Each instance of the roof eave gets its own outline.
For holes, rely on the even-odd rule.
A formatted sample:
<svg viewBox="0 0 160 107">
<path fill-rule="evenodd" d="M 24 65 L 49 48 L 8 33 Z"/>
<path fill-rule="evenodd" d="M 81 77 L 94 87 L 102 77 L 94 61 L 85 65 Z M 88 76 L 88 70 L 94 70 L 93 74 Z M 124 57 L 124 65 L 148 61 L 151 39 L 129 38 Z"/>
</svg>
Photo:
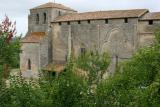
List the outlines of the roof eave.
<svg viewBox="0 0 160 107">
<path fill-rule="evenodd" d="M 140 21 L 147 21 L 151 20 L 160 21 L 160 19 L 155 19 L 149 18 L 151 19 L 140 19 Z"/>
<path fill-rule="evenodd" d="M 137 17 L 141 17 L 150 11 L 147 9 Z"/>
<path fill-rule="evenodd" d="M 64 20 L 60 21 L 53 21 L 50 23 L 55 23 L 64 22 L 68 22 L 68 21 L 72 22 L 77 21 L 81 21 L 94 20 L 99 20 L 112 19 L 118 19 L 131 18 L 140 18 L 138 17 L 120 17 L 118 18 L 103 18 L 91 19 L 86 19 L 74 20 L 70 20 L 62 21 Z"/>
</svg>

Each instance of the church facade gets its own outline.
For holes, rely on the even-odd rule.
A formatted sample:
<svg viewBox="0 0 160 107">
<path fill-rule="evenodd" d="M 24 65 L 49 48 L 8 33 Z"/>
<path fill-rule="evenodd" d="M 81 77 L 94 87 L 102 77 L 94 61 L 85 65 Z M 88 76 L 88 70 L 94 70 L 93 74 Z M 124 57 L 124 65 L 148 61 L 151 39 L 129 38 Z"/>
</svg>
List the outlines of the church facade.
<svg viewBox="0 0 160 107">
<path fill-rule="evenodd" d="M 71 53 L 75 56 L 79 56 L 85 52 L 93 51 L 93 52 L 97 51 L 100 53 L 108 52 L 112 58 L 110 67 L 110 71 L 113 71 L 113 69 L 117 60 L 120 61 L 126 59 L 133 57 L 132 56 L 139 48 L 153 44 L 154 40 L 154 32 L 160 25 L 160 12 L 150 12 L 146 9 L 119 10 L 105 11 L 100 11 L 80 13 L 72 9 L 61 4 L 53 3 L 50 2 L 31 9 L 30 10 L 30 14 L 28 17 L 28 30 L 27 35 L 23 38 L 22 43 L 22 52 L 20 56 L 20 68 L 22 72 L 32 71 L 32 75 L 37 75 L 39 70 L 51 64 L 58 65 L 64 65 L 69 57 L 70 57 Z"/>
</svg>

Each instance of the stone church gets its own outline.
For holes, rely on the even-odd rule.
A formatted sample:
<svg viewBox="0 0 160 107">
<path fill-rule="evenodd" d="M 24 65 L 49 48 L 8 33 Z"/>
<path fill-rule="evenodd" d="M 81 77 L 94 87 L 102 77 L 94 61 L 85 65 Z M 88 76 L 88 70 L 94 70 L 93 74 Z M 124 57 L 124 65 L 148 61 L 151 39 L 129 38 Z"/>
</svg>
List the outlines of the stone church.
<svg viewBox="0 0 160 107">
<path fill-rule="evenodd" d="M 93 51 L 93 52 L 98 51 L 99 53 L 108 52 L 112 58 L 111 64 L 111 68 L 114 68 L 115 64 L 117 60 L 119 61 L 125 59 L 131 58 L 134 53 L 140 48 L 152 44 L 154 41 L 154 32 L 156 28 L 160 26 L 160 12 L 150 12 L 146 9 L 119 10 L 105 11 L 99 11 L 79 13 L 75 10 L 61 4 L 59 4 L 50 2 L 30 9 L 30 13 L 28 17 L 28 31 L 26 35 L 22 40 L 22 52 L 20 55 L 20 68 L 22 72 L 26 72 L 31 71 L 32 75 L 37 75 L 39 70 L 43 69 L 43 68 L 53 64 L 57 67 L 57 71 L 60 71 L 61 67 L 65 64 L 71 53 L 75 56 L 78 56 L 86 52 Z"/>
</svg>

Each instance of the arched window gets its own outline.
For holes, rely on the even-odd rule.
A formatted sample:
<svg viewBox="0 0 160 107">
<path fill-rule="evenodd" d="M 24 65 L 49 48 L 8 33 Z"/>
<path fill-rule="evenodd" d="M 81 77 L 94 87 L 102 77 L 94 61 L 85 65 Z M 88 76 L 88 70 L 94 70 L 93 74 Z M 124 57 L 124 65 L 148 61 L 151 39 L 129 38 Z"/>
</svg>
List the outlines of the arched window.
<svg viewBox="0 0 160 107">
<path fill-rule="evenodd" d="M 61 16 L 61 11 L 58 12 L 59 16 Z"/>
<path fill-rule="evenodd" d="M 46 13 L 43 13 L 44 22 L 43 23 L 45 24 L 47 20 L 47 16 Z"/>
<path fill-rule="evenodd" d="M 36 14 L 36 24 L 39 24 L 39 14 Z"/>
<path fill-rule="evenodd" d="M 31 70 L 31 62 L 29 58 L 28 61 L 28 70 Z"/>
</svg>

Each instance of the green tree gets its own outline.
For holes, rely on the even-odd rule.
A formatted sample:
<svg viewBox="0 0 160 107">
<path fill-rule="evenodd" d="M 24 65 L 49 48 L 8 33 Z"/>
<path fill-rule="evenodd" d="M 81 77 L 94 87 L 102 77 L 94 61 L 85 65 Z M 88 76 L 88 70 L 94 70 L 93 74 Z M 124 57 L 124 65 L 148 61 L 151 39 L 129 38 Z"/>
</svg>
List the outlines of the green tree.
<svg viewBox="0 0 160 107">
<path fill-rule="evenodd" d="M 110 62 L 110 58 L 108 54 L 107 53 L 103 53 L 101 56 L 97 51 L 96 53 L 90 52 L 92 53 L 87 53 L 83 55 L 78 57 L 75 62 L 77 68 L 79 68 L 83 70 L 87 73 L 88 79 L 89 84 L 97 84 L 102 80 L 103 76 L 106 71 L 108 67 Z"/>
<path fill-rule="evenodd" d="M 3 72 L 5 79 L 8 76 L 9 72 L 9 67 L 11 67 L 16 63 L 17 57 L 20 51 L 20 41 L 19 43 L 20 38 L 15 38 L 12 36 L 15 36 L 16 32 L 16 30 L 15 23 L 12 23 L 7 16 L 6 16 L 4 20 L 0 23 L 0 65 L 3 66 Z M 14 40 L 12 39 L 14 38 Z"/>
<path fill-rule="evenodd" d="M 48 98 L 46 98 L 48 103 L 46 106 L 63 107 L 77 107 L 82 106 L 85 100 L 83 98 L 85 97 L 82 97 L 86 94 L 87 86 L 87 82 L 81 77 L 77 75 L 74 72 L 73 73 L 75 64 L 73 60 L 70 60 L 66 66 L 66 68 L 63 73 L 60 74 L 58 78 L 51 79 L 47 79 L 47 81 L 45 83 L 41 84 L 42 90 L 45 90 L 43 91 L 47 93 L 44 95 Z M 42 82 L 44 82 L 43 80 Z"/>
</svg>

